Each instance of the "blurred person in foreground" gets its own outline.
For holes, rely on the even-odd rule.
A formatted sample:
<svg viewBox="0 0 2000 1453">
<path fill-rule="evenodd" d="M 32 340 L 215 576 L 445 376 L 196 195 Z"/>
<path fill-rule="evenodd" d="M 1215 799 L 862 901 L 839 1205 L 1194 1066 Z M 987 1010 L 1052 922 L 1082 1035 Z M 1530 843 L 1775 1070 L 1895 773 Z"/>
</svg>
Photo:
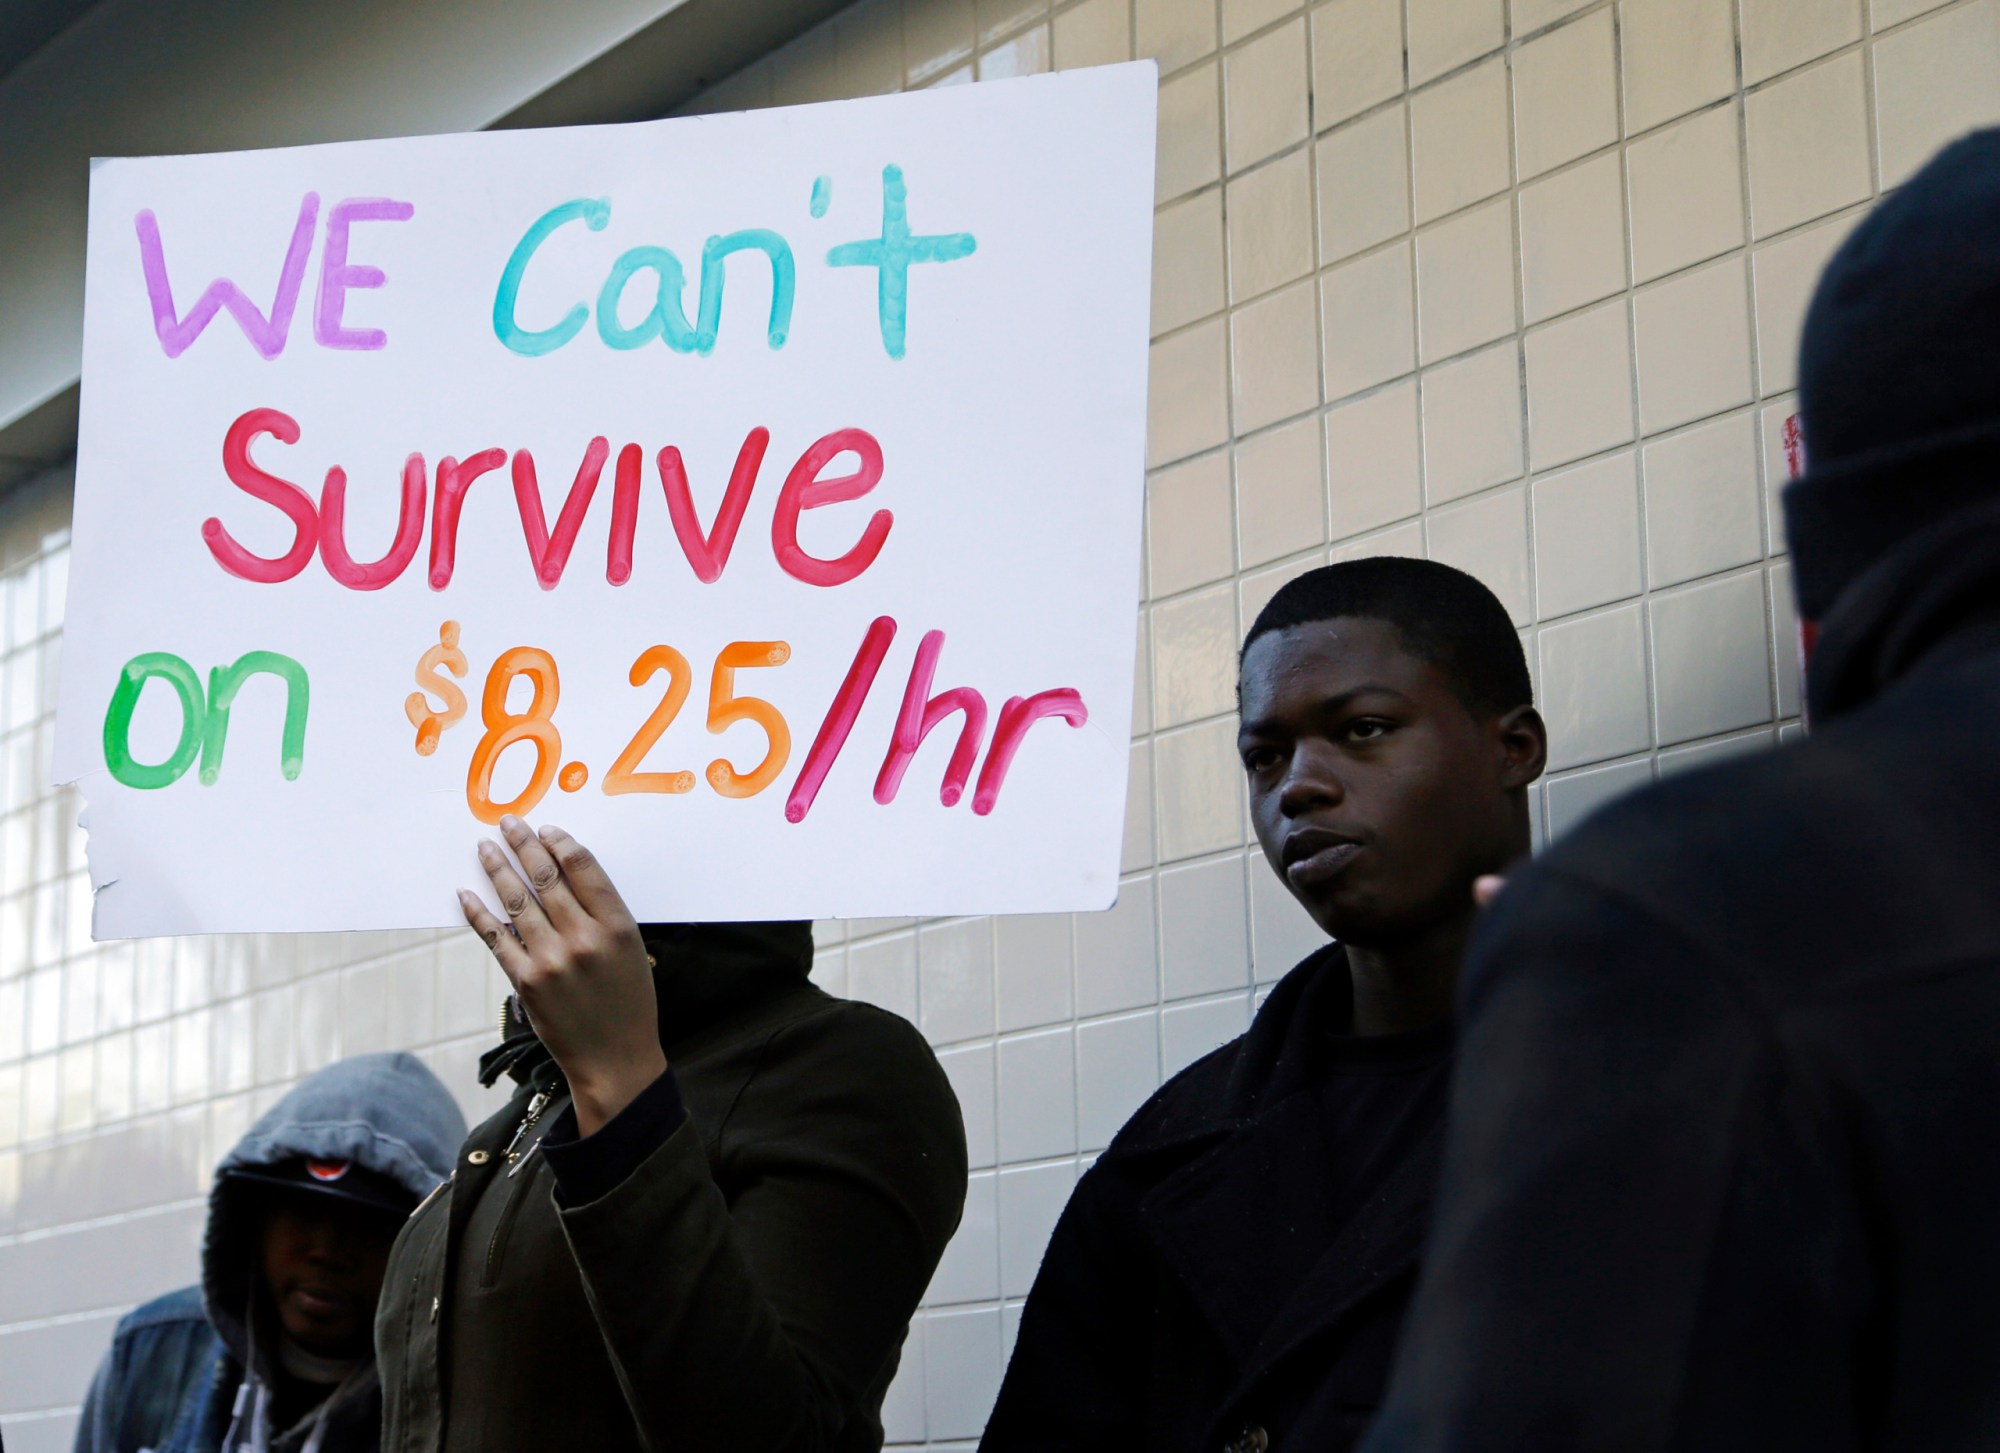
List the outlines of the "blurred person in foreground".
<svg viewBox="0 0 2000 1453">
<path fill-rule="evenodd" d="M 143 1305 L 122 1320 L 83 1406 L 74 1447 L 82 1453 L 370 1453 L 378 1448 L 382 1405 L 373 1351 L 373 1322 L 391 1243 L 413 1208 L 443 1180 L 466 1123 L 448 1091 L 421 1062 L 409 1054 L 371 1054 L 340 1061 L 303 1080 L 257 1121 L 216 1170 L 203 1249 L 201 1283 Z"/>
<path fill-rule="evenodd" d="M 505 815 L 479 854 L 508 922 L 465 892 L 460 905 L 514 986 L 503 1015 L 503 1041 L 482 1062 L 482 1080 L 515 1079 L 514 1100 L 469 1135 L 446 1190 L 415 1215 L 394 1250 L 376 1331 L 385 1393 L 384 1447 L 399 1453 L 621 1453 L 622 1449 L 871 1452 L 883 1443 L 880 1410 L 914 1310 L 958 1221 L 967 1187 L 966 1144 L 957 1101 L 931 1049 L 908 1021 L 869 1005 L 833 998 L 808 981 L 814 950 L 809 923 L 637 924 L 600 863 L 570 834 Z"/>
<path fill-rule="evenodd" d="M 1784 497 L 1808 661 L 1809 738 L 1772 754 L 1680 777 L 1607 809 L 1503 888 L 1480 929 L 1466 976 L 1460 1068 L 1438 1217 L 1392 1388 L 1369 1453 L 1602 1450 L 1917 1450 L 1940 1453 L 2000 1447 L 2000 851 L 2000 130 L 1959 141 L 1878 206 L 1827 264 L 1805 320 L 1799 374 L 1807 470 Z"/>
<path fill-rule="evenodd" d="M 1240 657 L 1238 746 L 1257 835 L 1269 866 L 1332 941 L 1278 982 L 1247 1032 L 1176 1075 L 1138 1110 L 1075 1188 L 1028 1298 L 1010 1366 L 981 1447 L 988 1453 L 1096 1449 L 1338 1452 L 1352 1447 L 1379 1401 L 1416 1270 L 1438 1164 L 1453 1045 L 1452 1008 L 1478 877 L 1501 871 L 1530 850 L 1527 789 L 1542 771 L 1547 747 L 1519 638 L 1501 603 L 1475 578 L 1434 562 L 1379 557 L 1316 569 L 1283 586 L 1255 620 Z"/>
</svg>

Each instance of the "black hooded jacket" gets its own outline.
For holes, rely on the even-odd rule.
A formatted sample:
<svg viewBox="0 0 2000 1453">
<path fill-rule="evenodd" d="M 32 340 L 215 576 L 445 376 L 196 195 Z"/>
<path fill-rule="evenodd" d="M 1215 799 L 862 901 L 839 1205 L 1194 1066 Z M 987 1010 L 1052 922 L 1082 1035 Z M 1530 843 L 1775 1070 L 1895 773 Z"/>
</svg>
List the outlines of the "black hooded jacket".
<svg viewBox="0 0 2000 1453">
<path fill-rule="evenodd" d="M 1917 532 L 1846 588 L 1825 621 L 1807 684 L 1815 731 L 1802 744 L 1668 782 L 1607 809 L 1507 886 L 1476 937 L 1463 990 L 1463 1036 L 1437 1221 L 1392 1388 L 1367 1453 L 1628 1450 L 1982 1453 L 2000 1446 L 2000 1119 L 2000 500 Z"/>
</svg>

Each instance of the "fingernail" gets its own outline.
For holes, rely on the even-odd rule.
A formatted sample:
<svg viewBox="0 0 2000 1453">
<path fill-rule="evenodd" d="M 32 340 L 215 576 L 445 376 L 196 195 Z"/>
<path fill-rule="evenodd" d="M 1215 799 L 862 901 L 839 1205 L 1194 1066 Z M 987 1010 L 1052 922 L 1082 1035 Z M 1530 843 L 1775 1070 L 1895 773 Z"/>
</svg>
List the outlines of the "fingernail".
<svg viewBox="0 0 2000 1453">
<path fill-rule="evenodd" d="M 474 895 L 467 890 L 461 889 L 457 891 L 457 898 L 462 909 L 470 908 L 475 900 Z"/>
<path fill-rule="evenodd" d="M 482 862 L 493 862 L 499 855 L 499 850 L 490 840 L 481 840 L 478 845 L 478 854 Z"/>
<path fill-rule="evenodd" d="M 560 835 L 561 830 L 553 825 L 546 824 L 538 830 L 538 836 L 547 842 Z"/>
<path fill-rule="evenodd" d="M 511 834 L 520 833 L 526 831 L 526 826 L 520 818 L 512 814 L 503 814 L 499 821 L 500 826 L 504 832 Z"/>
</svg>

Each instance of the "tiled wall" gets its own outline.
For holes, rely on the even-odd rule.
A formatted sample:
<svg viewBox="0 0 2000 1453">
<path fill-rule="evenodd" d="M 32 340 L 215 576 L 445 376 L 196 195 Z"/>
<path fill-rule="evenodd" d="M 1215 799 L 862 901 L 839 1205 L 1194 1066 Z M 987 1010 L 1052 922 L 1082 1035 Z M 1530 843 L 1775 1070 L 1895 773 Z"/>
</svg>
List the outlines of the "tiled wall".
<svg viewBox="0 0 2000 1453">
<path fill-rule="evenodd" d="M 1797 713 L 1786 567 L 1775 514 L 1798 321 L 1817 268 L 1870 201 L 1953 133 L 2000 117 L 2000 0 L 1183 0 L 868 0 L 711 91 L 695 110 L 793 103 L 1152 55 L 1162 71 L 1147 522 L 1148 597 L 1137 615 L 1140 679 L 1124 892 L 1112 912 L 1068 918 L 822 925 L 821 982 L 907 1014 L 936 1044 L 964 1105 L 975 1165 L 964 1227 L 932 1286 L 887 1411 L 892 1442 L 950 1447 L 977 1435 L 1048 1231 L 1081 1167 L 1160 1078 L 1244 1026 L 1255 998 L 1315 937 L 1252 850 L 1230 746 L 1234 643 L 1276 584 L 1313 563 L 1369 553 L 1431 554 L 1487 579 L 1521 625 L 1556 748 L 1537 818 L 1556 833 L 1608 796 L 1688 763 L 1771 745 Z M 122 1307 L 190 1279 L 208 1169 L 254 1113 L 299 1075 L 343 1054 L 394 1045 L 419 1048 L 480 1116 L 487 1103 L 470 1081 L 501 986 L 468 934 L 228 938 L 93 946 L 74 799 L 46 787 L 70 489 L 55 476 L 0 505 L 0 1427 L 20 1453 L 66 1447 L 74 1405 Z"/>
</svg>

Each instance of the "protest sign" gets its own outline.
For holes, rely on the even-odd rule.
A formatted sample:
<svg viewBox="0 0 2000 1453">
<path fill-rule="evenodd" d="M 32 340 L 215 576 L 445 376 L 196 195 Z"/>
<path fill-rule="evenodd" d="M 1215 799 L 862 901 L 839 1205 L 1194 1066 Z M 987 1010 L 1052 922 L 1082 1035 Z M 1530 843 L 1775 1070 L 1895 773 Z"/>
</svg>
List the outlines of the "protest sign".
<svg viewBox="0 0 2000 1453">
<path fill-rule="evenodd" d="M 472 848 L 504 810 L 559 823 L 595 849 L 641 918 L 686 920 L 1075 910 L 1105 907 L 1115 896 L 1127 773 L 1143 483 L 1156 72 L 1146 63 L 934 92 L 634 125 L 374 141 L 237 154 L 100 161 L 92 170 L 81 426 L 56 770 L 85 796 L 97 936 L 444 925 L 459 921 L 454 888 L 484 883 Z"/>
</svg>

